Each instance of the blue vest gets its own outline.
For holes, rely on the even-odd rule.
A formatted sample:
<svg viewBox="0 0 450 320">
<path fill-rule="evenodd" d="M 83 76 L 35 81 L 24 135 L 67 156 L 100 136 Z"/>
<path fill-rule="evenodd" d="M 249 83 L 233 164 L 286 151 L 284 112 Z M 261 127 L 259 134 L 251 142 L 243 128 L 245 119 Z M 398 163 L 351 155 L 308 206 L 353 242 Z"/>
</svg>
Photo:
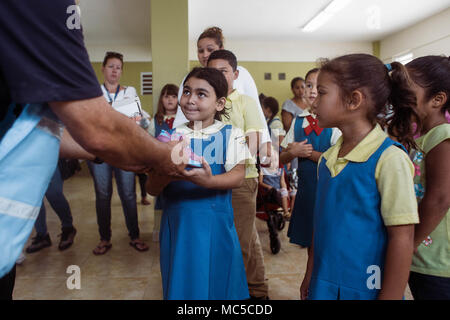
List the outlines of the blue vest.
<svg viewBox="0 0 450 320">
<path fill-rule="evenodd" d="M 10 271 L 20 254 L 31 232 L 40 209 L 43 197 L 56 168 L 59 151 L 61 124 L 48 106 L 41 104 L 27 104 L 16 120 L 13 110 L 16 104 L 10 104 L 6 117 L 0 123 L 0 128 L 9 128 L 0 132 L 0 243 L 0 278 Z"/>
<path fill-rule="evenodd" d="M 402 146 L 387 137 L 382 145 L 377 149 L 367 161 L 362 163 L 350 162 L 336 177 L 332 177 L 325 160 L 319 164 L 319 173 L 314 214 L 314 265 L 310 288 L 309 298 L 321 300 L 336 299 L 367 300 L 376 299 L 380 289 L 375 287 L 375 270 L 379 270 L 379 278 L 383 275 L 384 266 L 387 243 L 387 231 L 381 215 L 381 200 L 375 177 L 375 172 L 378 161 L 383 152 L 392 145 Z M 378 282 L 383 283 L 381 277 Z"/>
<path fill-rule="evenodd" d="M 332 128 L 324 128 L 320 135 L 318 137 L 315 131 L 312 131 L 310 135 L 306 135 L 303 128 L 304 117 L 297 117 L 295 124 L 294 131 L 294 136 L 295 142 L 301 142 L 307 139 L 307 143 L 312 145 L 313 149 L 318 152 L 322 153 L 326 151 L 331 147 Z M 298 168 L 299 184 L 303 182 L 309 184 L 309 183 L 313 184 L 312 189 L 315 189 L 317 173 L 317 163 L 311 160 L 303 158 L 298 158 Z M 301 181 L 301 177 L 303 177 L 305 181 Z"/>
<path fill-rule="evenodd" d="M 163 197 L 164 201 L 163 210 L 170 209 L 180 203 L 185 207 L 191 207 L 197 210 L 204 205 L 209 206 L 213 205 L 214 207 L 219 206 L 226 205 L 226 210 L 232 210 L 231 206 L 228 208 L 231 203 L 231 190 L 217 190 L 204 188 L 191 182 L 182 180 L 170 183 L 163 191 Z M 209 136 L 208 139 L 191 139 L 191 149 L 199 156 L 203 156 L 210 165 L 213 175 L 222 174 L 226 172 L 224 166 L 226 158 L 226 150 L 232 125 L 225 125 L 221 130 L 216 133 Z"/>
<path fill-rule="evenodd" d="M 164 130 L 170 133 L 172 133 L 174 129 L 170 129 L 166 122 L 164 120 L 161 125 L 158 122 L 155 117 L 154 121 L 155 123 L 155 138 L 159 136 L 162 130 Z"/>
</svg>

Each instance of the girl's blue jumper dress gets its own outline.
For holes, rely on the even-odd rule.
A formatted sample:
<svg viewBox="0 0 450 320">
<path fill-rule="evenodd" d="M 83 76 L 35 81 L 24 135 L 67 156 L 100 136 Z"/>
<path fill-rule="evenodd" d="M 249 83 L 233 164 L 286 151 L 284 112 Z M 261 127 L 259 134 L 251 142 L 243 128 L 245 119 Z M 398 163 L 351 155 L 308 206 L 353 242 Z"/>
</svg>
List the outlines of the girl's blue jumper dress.
<svg viewBox="0 0 450 320">
<path fill-rule="evenodd" d="M 208 189 L 187 181 L 177 181 L 169 184 L 163 191 L 163 213 L 160 234 L 160 259 L 164 299 L 187 300 L 237 300 L 249 298 L 248 288 L 242 254 L 238 237 L 234 224 L 231 197 L 231 190 L 218 190 Z M 191 139 L 191 148 L 198 156 L 198 150 L 205 154 L 212 151 L 212 159 L 224 159 L 219 163 L 210 163 L 213 175 L 225 174 L 225 162 L 229 137 L 226 130 L 231 130 L 231 125 L 225 125 L 220 131 L 203 139 Z M 223 153 L 216 157 L 217 152 Z"/>
<path fill-rule="evenodd" d="M 290 221 L 288 231 L 288 236 L 291 242 L 306 247 L 311 247 L 313 229 L 313 213 L 316 194 L 317 178 L 317 163 L 311 160 L 303 158 L 298 158 L 298 187 L 294 207 Z M 313 150 L 323 153 L 331 147 L 332 128 L 324 128 L 318 136 L 314 129 L 308 136 L 305 132 L 303 125 L 305 117 L 297 116 L 295 124 L 295 142 L 303 142 L 306 138 L 308 144 L 312 144 Z"/>
<path fill-rule="evenodd" d="M 403 147 L 387 137 L 382 145 L 374 152 L 366 162 L 349 162 L 343 170 L 336 176 L 332 176 L 324 158 L 319 165 L 319 177 L 315 207 L 314 226 L 314 263 L 308 298 L 312 300 L 372 300 L 377 298 L 379 291 L 375 277 L 381 277 L 383 273 L 387 242 L 387 232 L 381 213 L 381 199 L 375 177 L 375 172 L 378 161 L 383 152 L 392 145 Z M 382 279 L 378 278 L 378 283 L 382 284 Z"/>
</svg>

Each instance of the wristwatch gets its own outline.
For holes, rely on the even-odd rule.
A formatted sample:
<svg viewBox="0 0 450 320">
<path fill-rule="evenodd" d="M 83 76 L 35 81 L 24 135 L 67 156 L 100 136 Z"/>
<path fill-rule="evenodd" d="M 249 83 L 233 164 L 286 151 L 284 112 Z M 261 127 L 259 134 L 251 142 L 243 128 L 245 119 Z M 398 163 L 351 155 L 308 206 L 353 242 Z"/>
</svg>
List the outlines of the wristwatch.
<svg viewBox="0 0 450 320">
<path fill-rule="evenodd" d="M 95 157 L 95 158 L 92 162 L 96 164 L 100 164 L 104 163 L 104 161 L 98 157 Z"/>
</svg>

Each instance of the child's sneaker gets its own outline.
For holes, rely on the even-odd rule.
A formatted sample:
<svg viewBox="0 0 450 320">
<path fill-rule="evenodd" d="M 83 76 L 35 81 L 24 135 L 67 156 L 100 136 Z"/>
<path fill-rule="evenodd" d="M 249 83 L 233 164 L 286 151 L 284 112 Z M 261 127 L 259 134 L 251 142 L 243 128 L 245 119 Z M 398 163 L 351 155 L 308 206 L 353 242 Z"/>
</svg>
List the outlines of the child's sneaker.
<svg viewBox="0 0 450 320">
<path fill-rule="evenodd" d="M 39 251 L 44 248 L 51 246 L 51 243 L 52 245 L 48 232 L 45 236 L 37 235 L 33 238 L 32 237 L 32 241 L 31 245 L 26 248 L 26 253 L 33 253 Z"/>
</svg>

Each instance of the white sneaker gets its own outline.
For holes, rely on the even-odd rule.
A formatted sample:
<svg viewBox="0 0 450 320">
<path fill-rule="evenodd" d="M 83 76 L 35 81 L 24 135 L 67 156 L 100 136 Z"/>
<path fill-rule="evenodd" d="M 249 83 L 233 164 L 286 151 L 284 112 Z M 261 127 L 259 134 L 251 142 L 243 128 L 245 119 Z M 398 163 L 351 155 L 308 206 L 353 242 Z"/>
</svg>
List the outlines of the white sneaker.
<svg viewBox="0 0 450 320">
<path fill-rule="evenodd" d="M 22 251 L 16 262 L 16 264 L 21 265 L 26 258 L 26 257 Z"/>
<path fill-rule="evenodd" d="M 159 231 L 153 231 L 153 233 L 152 238 L 153 242 L 159 242 Z"/>
</svg>

